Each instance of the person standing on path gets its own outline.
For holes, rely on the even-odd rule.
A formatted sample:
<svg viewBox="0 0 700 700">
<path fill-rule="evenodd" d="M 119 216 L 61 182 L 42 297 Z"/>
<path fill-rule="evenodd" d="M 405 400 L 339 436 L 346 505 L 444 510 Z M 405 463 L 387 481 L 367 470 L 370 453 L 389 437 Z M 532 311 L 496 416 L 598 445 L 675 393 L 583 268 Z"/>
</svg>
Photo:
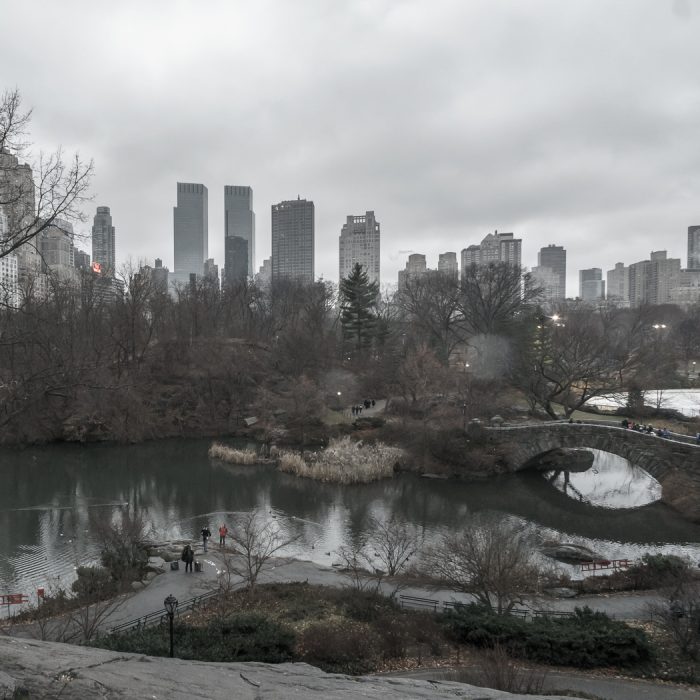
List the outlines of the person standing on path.
<svg viewBox="0 0 700 700">
<path fill-rule="evenodd" d="M 207 543 L 209 538 L 211 537 L 211 533 L 208 527 L 208 525 L 207 525 L 202 528 L 201 533 L 203 542 L 203 546 L 204 552 L 207 552 Z"/>
<path fill-rule="evenodd" d="M 194 552 L 189 544 L 184 547 L 181 558 L 185 563 L 185 572 L 189 571 L 192 572 L 192 567 L 194 559 Z"/>
<path fill-rule="evenodd" d="M 225 547 L 226 542 L 225 542 L 228 531 L 227 527 L 224 522 L 219 528 L 219 547 Z"/>
</svg>

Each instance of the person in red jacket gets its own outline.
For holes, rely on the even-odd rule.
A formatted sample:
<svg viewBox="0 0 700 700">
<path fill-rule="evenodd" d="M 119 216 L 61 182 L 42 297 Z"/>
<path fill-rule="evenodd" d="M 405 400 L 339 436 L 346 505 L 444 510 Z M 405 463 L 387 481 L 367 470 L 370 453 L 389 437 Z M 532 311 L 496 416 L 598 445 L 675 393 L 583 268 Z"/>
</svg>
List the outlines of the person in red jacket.
<svg viewBox="0 0 700 700">
<path fill-rule="evenodd" d="M 228 534 L 228 530 L 225 523 L 219 527 L 219 545 L 224 548 L 227 534 Z"/>
</svg>

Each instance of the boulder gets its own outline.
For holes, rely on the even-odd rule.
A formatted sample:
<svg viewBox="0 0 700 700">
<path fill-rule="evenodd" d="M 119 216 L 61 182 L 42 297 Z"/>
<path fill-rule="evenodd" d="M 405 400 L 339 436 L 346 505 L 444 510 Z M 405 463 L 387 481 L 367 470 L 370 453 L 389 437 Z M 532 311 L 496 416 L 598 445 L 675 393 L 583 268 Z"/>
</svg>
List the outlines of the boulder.
<svg viewBox="0 0 700 700">
<path fill-rule="evenodd" d="M 551 558 L 567 563 L 577 563 L 601 560 L 601 556 L 588 548 L 581 545 L 566 543 L 560 543 L 545 546 L 541 548 L 542 554 Z"/>
<path fill-rule="evenodd" d="M 319 669 L 302 663 L 222 663 L 163 658 L 27 639 L 0 637 L 0 657 L 3 663 L 3 671 L 16 686 L 26 687 L 30 698 L 68 698 L 80 700 L 98 697 L 128 700 L 155 697 L 173 700 L 249 698 L 264 700 L 341 700 L 361 697 L 367 700 L 431 700 L 435 698 L 471 700 L 566 700 L 562 695 L 551 696 L 511 694 L 451 681 L 434 682 L 409 678 L 368 676 L 360 677 L 325 673 Z"/>
</svg>

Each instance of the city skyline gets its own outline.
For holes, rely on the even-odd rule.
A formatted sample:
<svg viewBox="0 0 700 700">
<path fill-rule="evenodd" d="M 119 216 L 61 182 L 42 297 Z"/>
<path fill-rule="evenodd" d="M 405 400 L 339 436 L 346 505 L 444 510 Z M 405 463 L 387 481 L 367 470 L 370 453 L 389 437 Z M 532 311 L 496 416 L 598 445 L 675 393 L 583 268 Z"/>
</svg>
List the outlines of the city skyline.
<svg viewBox="0 0 700 700">
<path fill-rule="evenodd" d="M 170 211 L 174 181 L 203 182 L 210 190 L 209 256 L 224 266 L 223 185 L 245 182 L 255 190 L 258 219 L 255 270 L 270 253 L 270 206 L 300 192 L 316 203 L 316 275 L 337 280 L 337 246 L 327 245 L 348 213 L 375 209 L 383 222 L 381 280 L 395 280 L 410 250 L 437 261 L 439 252 L 460 250 L 493 230 L 512 231 L 523 240 L 523 265 L 532 269 L 539 249 L 553 242 L 568 250 L 567 289 L 578 289 L 578 270 L 640 259 L 661 248 L 685 263 L 687 226 L 700 224 L 700 171 L 697 152 L 700 112 L 695 65 L 700 65 L 700 8 L 688 0 L 622 0 L 601 10 L 595 6 L 535 0 L 526 4 L 445 1 L 428 9 L 419 1 L 329 5 L 320 12 L 315 2 L 182 4 L 167 9 L 128 2 L 104 8 L 76 0 L 49 6 L 30 1 L 6 6 L 0 31 L 0 84 L 20 87 L 27 105 L 34 108 L 31 163 L 57 143 L 95 160 L 94 203 L 108 203 L 118 227 L 117 264 L 160 257 L 173 270 Z M 120 56 L 89 27 L 108 25 L 116 37 L 129 37 L 130 54 Z M 350 108 L 345 96 L 363 94 L 364 110 Z M 361 50 L 335 51 L 336 35 Z M 66 90 L 54 90 L 57 73 L 66 77 Z M 32 26 L 34 42 L 25 42 L 21 28 Z M 221 70 L 245 62 L 246 72 Z M 89 224 L 76 225 L 76 234 L 89 234 Z M 49 60 L 36 61 L 36 45 Z M 412 87 L 423 85 L 420 101 Z"/>
</svg>

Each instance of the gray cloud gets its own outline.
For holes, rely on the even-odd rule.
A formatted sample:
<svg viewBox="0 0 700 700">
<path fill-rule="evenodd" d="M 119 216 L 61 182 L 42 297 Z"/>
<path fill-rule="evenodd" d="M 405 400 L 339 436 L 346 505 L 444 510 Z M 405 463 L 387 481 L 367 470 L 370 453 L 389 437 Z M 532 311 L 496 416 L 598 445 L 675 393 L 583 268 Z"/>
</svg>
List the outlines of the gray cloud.
<svg viewBox="0 0 700 700">
<path fill-rule="evenodd" d="M 250 184 L 255 190 L 259 261 L 269 253 L 270 204 L 299 195 L 315 200 L 317 215 L 317 273 L 334 280 L 337 275 L 337 237 L 345 215 L 374 208 L 383 226 L 383 280 L 394 281 L 408 249 L 426 253 L 434 266 L 439 252 L 462 249 L 495 228 L 523 235 L 524 264 L 533 265 L 541 245 L 561 243 L 569 250 L 569 293 L 573 295 L 578 268 L 642 260 L 654 248 L 685 259 L 685 230 L 700 219 L 700 60 L 698 0 L 617 0 L 605 3 L 497 0 L 463 2 L 459 0 L 245 2 L 121 2 L 110 5 L 72 0 L 58 4 L 26 0 L 3 8 L 0 29 L 0 86 L 18 86 L 35 110 L 33 135 L 39 149 L 61 144 L 96 159 L 95 203 L 112 206 L 120 260 L 161 257 L 172 263 L 172 216 L 176 180 L 203 181 L 210 190 L 210 254 L 223 263 L 223 184 Z"/>
</svg>

